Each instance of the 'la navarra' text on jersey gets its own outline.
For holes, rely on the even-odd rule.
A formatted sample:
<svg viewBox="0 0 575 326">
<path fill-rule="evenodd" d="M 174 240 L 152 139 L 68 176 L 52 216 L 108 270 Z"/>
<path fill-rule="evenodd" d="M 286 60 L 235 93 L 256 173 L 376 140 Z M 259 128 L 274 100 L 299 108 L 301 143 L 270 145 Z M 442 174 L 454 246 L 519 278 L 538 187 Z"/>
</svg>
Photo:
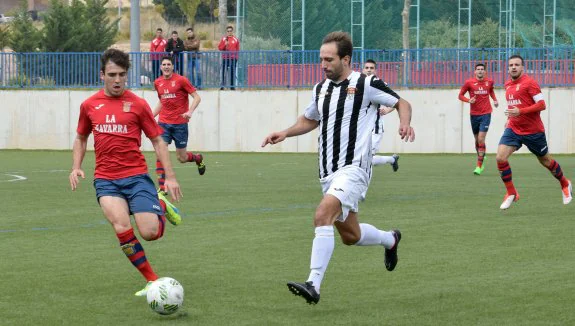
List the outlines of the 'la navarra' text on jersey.
<svg viewBox="0 0 575 326">
<path fill-rule="evenodd" d="M 319 178 L 327 177 L 342 167 L 350 165 L 359 167 L 369 174 L 371 165 L 371 136 L 376 117 L 378 113 L 375 105 L 369 105 L 370 102 L 392 107 L 398 102 L 399 96 L 394 92 L 382 81 L 374 76 L 367 76 L 354 71 L 343 81 L 337 84 L 327 79 L 315 85 L 313 91 L 313 97 L 304 114 L 306 119 L 319 121 L 318 149 L 319 153 Z"/>
<path fill-rule="evenodd" d="M 162 135 L 162 130 L 155 121 L 148 103 L 130 91 L 126 91 L 119 97 L 113 97 L 107 96 L 102 89 L 81 104 L 77 132 L 81 135 L 89 135 L 92 131 L 94 135 L 94 144 L 96 159 L 95 178 L 113 180 L 148 173 L 148 169 L 145 159 L 140 150 L 142 130 L 149 139 Z"/>
<path fill-rule="evenodd" d="M 189 110 L 189 95 L 197 91 L 188 79 L 174 72 L 171 77 L 167 79 L 161 76 L 155 80 L 154 85 L 162 106 L 159 116 L 159 123 L 176 124 L 187 124 L 188 120 L 181 116 Z"/>
<path fill-rule="evenodd" d="M 537 82 L 527 75 L 524 74 L 516 80 L 509 80 L 505 83 L 506 97 L 508 108 L 516 107 L 523 108 L 530 106 L 545 99 Z M 514 117 L 509 117 L 507 123 L 507 128 L 511 128 L 516 134 L 523 135 L 545 132 L 544 125 L 540 116 L 540 112 L 533 112 L 531 113 L 527 113 Z"/>
</svg>

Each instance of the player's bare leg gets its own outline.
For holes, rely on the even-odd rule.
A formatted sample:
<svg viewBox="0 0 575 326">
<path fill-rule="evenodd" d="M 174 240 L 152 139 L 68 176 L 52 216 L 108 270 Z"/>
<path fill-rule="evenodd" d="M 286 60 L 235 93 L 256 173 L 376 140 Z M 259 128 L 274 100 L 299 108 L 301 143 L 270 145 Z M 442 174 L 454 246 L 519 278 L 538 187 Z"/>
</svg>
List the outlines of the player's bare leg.
<svg viewBox="0 0 575 326">
<path fill-rule="evenodd" d="M 191 152 L 188 152 L 186 148 L 177 148 L 176 150 L 177 158 L 180 163 L 195 162 L 198 168 L 198 172 L 201 176 L 205 173 L 206 167 L 205 163 L 203 161 L 203 155 L 201 154 L 195 154 Z"/>
<path fill-rule="evenodd" d="M 519 195 L 513 184 L 512 179 L 512 172 L 508 160 L 512 153 L 516 151 L 517 147 L 500 144 L 498 147 L 496 158 L 497 163 L 501 178 L 506 188 L 506 193 L 503 201 L 500 207 L 500 209 L 504 210 L 509 208 L 513 202 L 519 201 Z"/>
<path fill-rule="evenodd" d="M 569 204 L 572 200 L 572 188 L 571 181 L 564 176 L 561 168 L 558 162 L 553 159 L 551 155 L 548 152 L 545 156 L 537 157 L 540 163 L 548 169 L 556 179 L 560 182 L 562 190 L 563 204 Z"/>
</svg>

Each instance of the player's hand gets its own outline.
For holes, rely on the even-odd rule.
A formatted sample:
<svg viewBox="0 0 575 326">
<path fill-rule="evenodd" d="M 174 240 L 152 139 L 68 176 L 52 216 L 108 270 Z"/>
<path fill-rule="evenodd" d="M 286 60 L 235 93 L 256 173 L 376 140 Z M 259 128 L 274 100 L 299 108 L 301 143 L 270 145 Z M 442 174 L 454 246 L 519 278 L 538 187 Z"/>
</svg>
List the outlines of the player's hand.
<svg viewBox="0 0 575 326">
<path fill-rule="evenodd" d="M 174 179 L 170 178 L 166 178 L 164 185 L 166 190 L 174 201 L 178 202 L 183 196 L 181 189 L 178 183 L 174 177 Z"/>
<path fill-rule="evenodd" d="M 471 98 L 470 97 L 469 103 L 473 104 L 474 103 L 476 102 L 476 97 L 475 96 Z"/>
<path fill-rule="evenodd" d="M 409 125 L 400 125 L 399 132 L 401 139 L 407 142 L 413 142 L 415 139 L 415 133 L 413 127 L 412 127 Z"/>
<path fill-rule="evenodd" d="M 386 107 L 382 106 L 381 106 L 378 111 L 379 111 L 379 115 L 383 116 L 384 115 L 388 114 L 389 112 Z"/>
<path fill-rule="evenodd" d="M 287 135 L 285 132 L 274 132 L 267 136 L 262 143 L 261 147 L 265 147 L 268 144 L 275 144 L 285 140 L 285 139 Z"/>
<path fill-rule="evenodd" d="M 497 108 L 499 106 L 498 101 L 493 101 L 494 106 Z"/>
<path fill-rule="evenodd" d="M 85 175 L 83 170 L 81 169 L 73 169 L 69 176 L 69 179 L 72 191 L 76 190 L 80 181 L 79 177 L 81 177 L 83 180 L 85 177 Z"/>
<path fill-rule="evenodd" d="M 187 111 L 187 112 L 181 115 L 184 118 L 188 120 L 190 120 L 192 116 L 192 112 L 191 111 Z"/>
<path fill-rule="evenodd" d="M 520 111 L 518 107 L 514 106 L 514 107 L 504 110 L 505 115 L 511 117 L 515 117 L 520 115 Z"/>
</svg>

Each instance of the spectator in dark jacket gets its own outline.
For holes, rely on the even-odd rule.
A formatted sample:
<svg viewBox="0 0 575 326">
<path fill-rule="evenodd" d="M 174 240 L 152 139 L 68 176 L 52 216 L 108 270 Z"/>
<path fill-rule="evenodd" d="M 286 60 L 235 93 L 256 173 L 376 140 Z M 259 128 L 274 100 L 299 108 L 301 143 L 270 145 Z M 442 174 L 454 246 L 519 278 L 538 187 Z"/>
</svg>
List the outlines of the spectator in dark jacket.
<svg viewBox="0 0 575 326">
<path fill-rule="evenodd" d="M 169 52 L 172 56 L 174 60 L 175 70 L 179 73 L 177 74 L 183 75 L 183 58 L 184 44 L 183 40 L 178 37 L 178 31 L 173 31 L 170 38 L 167 43 L 166 52 Z"/>
</svg>

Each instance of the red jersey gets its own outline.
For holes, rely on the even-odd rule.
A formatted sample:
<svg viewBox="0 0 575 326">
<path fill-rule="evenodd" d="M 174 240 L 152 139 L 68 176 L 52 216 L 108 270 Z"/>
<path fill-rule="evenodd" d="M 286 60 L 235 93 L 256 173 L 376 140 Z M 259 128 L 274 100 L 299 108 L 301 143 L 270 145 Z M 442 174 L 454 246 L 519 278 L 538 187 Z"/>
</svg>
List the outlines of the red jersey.
<svg viewBox="0 0 575 326">
<path fill-rule="evenodd" d="M 150 52 L 165 52 L 165 51 L 167 44 L 167 40 L 163 38 L 155 38 L 151 41 L 150 46 Z M 153 60 L 157 60 L 161 59 L 164 54 L 151 54 L 150 57 Z"/>
<path fill-rule="evenodd" d="M 238 59 L 239 55 L 238 56 L 238 52 L 240 49 L 240 42 L 238 38 L 234 36 L 223 36 L 218 45 L 218 49 L 221 51 L 234 51 L 230 53 L 229 52 L 225 53 L 222 54 L 222 58 L 225 59 Z M 226 39 L 227 41 L 227 46 L 226 43 Z"/>
<path fill-rule="evenodd" d="M 163 132 L 154 119 L 152 112 L 147 102 L 131 92 L 126 90 L 122 96 L 118 97 L 106 96 L 103 89 L 87 99 L 81 105 L 77 133 L 83 135 L 89 135 L 92 131 L 94 135 L 94 144 L 96 159 L 95 178 L 113 180 L 148 173 L 148 169 L 145 159 L 140 150 L 141 142 L 141 133 L 144 132 L 148 138 L 154 138 L 160 136 Z"/>
<path fill-rule="evenodd" d="M 506 97 L 508 108 L 517 107 L 521 109 L 532 105 L 544 99 L 544 97 L 537 82 L 527 75 L 524 74 L 516 80 L 509 80 L 505 83 Z M 540 112 L 534 112 L 532 113 L 523 113 L 516 117 L 509 117 L 507 123 L 507 128 L 511 128 L 516 134 L 525 135 L 545 132 L 544 126 L 540 116 Z"/>
<path fill-rule="evenodd" d="M 154 87 L 157 92 L 159 98 L 162 106 L 159 116 L 159 122 L 170 124 L 187 124 L 189 120 L 181 116 L 189 110 L 189 95 L 197 91 L 188 79 L 174 72 L 171 77 L 167 79 L 161 76 L 154 81 Z"/>
<path fill-rule="evenodd" d="M 463 95 L 467 92 L 469 92 L 470 98 L 474 97 L 476 98 L 475 103 L 470 103 L 470 115 L 481 115 L 488 114 L 492 112 L 491 104 L 489 99 L 490 95 L 494 101 L 497 101 L 494 91 L 493 86 L 493 80 L 489 78 L 484 78 L 483 80 L 479 80 L 476 78 L 472 78 L 467 80 L 462 87 L 459 94 L 459 100 L 466 102 L 470 101 Z"/>
</svg>

